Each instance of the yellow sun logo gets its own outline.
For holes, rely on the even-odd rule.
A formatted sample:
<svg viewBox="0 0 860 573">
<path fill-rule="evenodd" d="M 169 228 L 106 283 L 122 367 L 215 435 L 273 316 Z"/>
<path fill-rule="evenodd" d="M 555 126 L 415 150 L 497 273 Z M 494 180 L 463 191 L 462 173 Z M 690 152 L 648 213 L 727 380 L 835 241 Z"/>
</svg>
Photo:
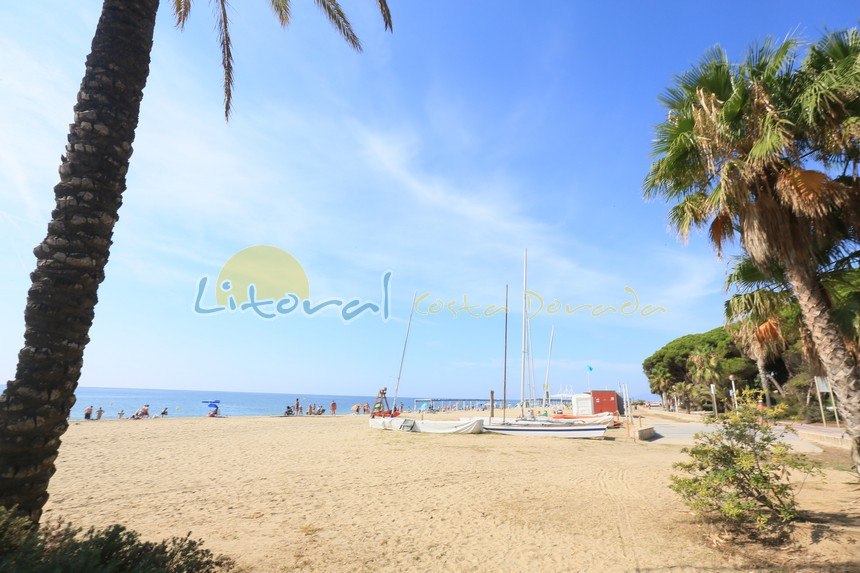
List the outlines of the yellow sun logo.
<svg viewBox="0 0 860 573">
<path fill-rule="evenodd" d="M 219 305 L 227 305 L 231 296 L 237 306 L 249 301 L 249 287 L 253 286 L 256 300 L 280 300 L 288 294 L 294 294 L 301 300 L 309 299 L 309 283 L 306 273 L 298 261 L 284 250 L 271 246 L 252 246 L 237 253 L 226 262 L 219 273 L 216 285 L 216 300 Z"/>
</svg>

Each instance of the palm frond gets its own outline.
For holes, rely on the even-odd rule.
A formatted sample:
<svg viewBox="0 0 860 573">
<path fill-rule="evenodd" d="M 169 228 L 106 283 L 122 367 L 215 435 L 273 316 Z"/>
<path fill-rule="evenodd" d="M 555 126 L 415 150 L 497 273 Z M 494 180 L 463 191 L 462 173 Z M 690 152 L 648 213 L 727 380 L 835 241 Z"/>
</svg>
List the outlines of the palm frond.
<svg viewBox="0 0 860 573">
<path fill-rule="evenodd" d="M 359 38 L 354 32 L 350 23 L 339 4 L 336 0 L 316 0 L 314 1 L 327 17 L 334 27 L 339 31 L 342 36 L 356 51 L 361 52 L 362 48 Z"/>
<path fill-rule="evenodd" d="M 705 201 L 707 197 L 705 193 L 698 192 L 688 195 L 682 200 L 670 209 L 669 217 L 671 226 L 677 231 L 680 238 L 685 241 L 689 237 L 689 233 L 693 227 L 698 227 L 703 225 L 708 221 L 710 214 Z"/>
<path fill-rule="evenodd" d="M 759 124 L 759 133 L 750 150 L 748 155 L 750 163 L 761 166 L 767 165 L 779 160 L 781 156 L 785 154 L 792 141 L 792 122 L 781 116 L 776 111 L 771 109 L 764 113 Z"/>
<path fill-rule="evenodd" d="M 725 315 L 728 322 L 748 321 L 758 325 L 777 315 L 792 300 L 790 292 L 771 290 L 767 288 L 763 288 L 732 296 L 725 304 Z"/>
<path fill-rule="evenodd" d="M 291 22 L 291 4 L 290 0 L 270 0 L 272 8 L 279 21 L 280 25 L 284 27 L 288 26 Z"/>
<path fill-rule="evenodd" d="M 709 231 L 709 237 L 716 250 L 718 258 L 722 258 L 723 245 L 727 241 L 733 240 L 735 229 L 731 215 L 725 211 L 720 211 L 710 224 Z"/>
<path fill-rule="evenodd" d="M 751 46 L 746 55 L 743 66 L 754 82 L 766 82 L 784 73 L 790 72 L 793 64 L 798 44 L 797 40 L 789 38 L 777 45 L 772 38 L 768 37 L 762 43 Z"/>
<path fill-rule="evenodd" d="M 391 13 L 386 0 L 378 0 L 379 8 L 383 18 L 385 29 L 393 33 L 393 23 Z"/>
<path fill-rule="evenodd" d="M 782 291 L 787 290 L 788 286 L 782 270 L 777 267 L 763 267 L 757 264 L 747 255 L 733 258 L 733 263 L 726 277 L 725 288 L 726 292 L 735 291 L 740 294 L 749 293 L 761 289 L 776 291 Z"/>
<path fill-rule="evenodd" d="M 763 346 L 769 345 L 775 343 L 775 342 L 784 340 L 779 324 L 776 318 L 772 317 L 756 327 L 755 332 L 755 336 L 758 342 Z"/>
<path fill-rule="evenodd" d="M 231 40 L 229 31 L 228 8 L 229 7 L 228 0 L 217 0 L 215 7 L 215 12 L 217 24 L 218 36 L 222 57 L 222 65 L 224 77 L 223 84 L 224 88 L 225 120 L 229 122 L 232 100 L 233 78 L 233 61 Z"/>
<path fill-rule="evenodd" d="M 825 174 L 820 171 L 790 168 L 780 172 L 775 188 L 781 200 L 791 207 L 793 211 L 799 215 L 815 219 L 821 219 L 833 211 L 841 208 L 848 202 L 850 190 L 845 186 L 831 179 Z"/>
<path fill-rule="evenodd" d="M 176 20 L 176 26 L 181 29 L 184 29 L 184 26 L 190 12 L 191 6 L 191 0 L 173 0 L 173 7 L 174 13 Z"/>
</svg>

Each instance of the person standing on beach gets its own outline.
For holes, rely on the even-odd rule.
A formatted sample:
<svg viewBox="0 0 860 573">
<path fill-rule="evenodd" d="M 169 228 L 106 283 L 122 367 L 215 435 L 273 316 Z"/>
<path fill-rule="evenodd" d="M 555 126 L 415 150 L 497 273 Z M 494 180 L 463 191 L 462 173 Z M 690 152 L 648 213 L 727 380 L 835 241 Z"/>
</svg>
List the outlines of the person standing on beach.
<svg viewBox="0 0 860 573">
<path fill-rule="evenodd" d="M 296 398 L 295 402 L 294 413 L 295 411 L 296 415 L 300 415 L 301 414 L 300 407 L 300 402 L 299 398 Z"/>
<path fill-rule="evenodd" d="M 120 410 L 118 413 L 118 419 L 122 419 L 124 416 L 125 415 L 124 410 Z"/>
<path fill-rule="evenodd" d="M 104 413 L 104 411 L 101 406 L 100 407 L 96 412 L 96 420 L 100 420 L 102 417 Z"/>
<path fill-rule="evenodd" d="M 365 403 L 364 406 L 364 414 L 368 414 L 370 411 L 370 407 L 369 403 Z"/>
<path fill-rule="evenodd" d="M 331 415 L 335 415 L 337 406 L 336 402 L 333 400 L 330 405 L 330 411 Z"/>
<path fill-rule="evenodd" d="M 92 419 L 93 407 L 94 406 L 90 405 L 84 411 L 84 419 L 86 420 L 90 420 Z"/>
</svg>

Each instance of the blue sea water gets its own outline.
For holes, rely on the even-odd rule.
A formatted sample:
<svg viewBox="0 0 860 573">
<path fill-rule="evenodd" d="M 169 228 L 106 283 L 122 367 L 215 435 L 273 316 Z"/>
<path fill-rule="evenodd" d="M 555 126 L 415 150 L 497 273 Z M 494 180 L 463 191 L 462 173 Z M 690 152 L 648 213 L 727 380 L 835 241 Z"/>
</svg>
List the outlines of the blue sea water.
<svg viewBox="0 0 860 573">
<path fill-rule="evenodd" d="M 338 414 L 351 414 L 350 408 L 355 404 L 373 404 L 375 396 L 357 396 L 271 393 L 187 391 L 183 390 L 119 388 L 78 387 L 75 392 L 77 400 L 70 417 L 75 420 L 83 419 L 85 407 L 92 405 L 95 410 L 102 407 L 105 419 L 117 418 L 118 411 L 123 410 L 126 418 L 148 403 L 150 415 L 159 415 L 164 407 L 168 408 L 168 417 L 205 417 L 210 410 L 210 401 L 219 400 L 220 414 L 227 416 L 281 416 L 288 405 L 293 406 L 297 397 L 305 410 L 312 404 L 325 408 L 327 415 L 332 401 L 336 401 Z M 397 402 L 402 402 L 407 409 L 414 407 L 415 397 L 399 397 Z"/>
</svg>

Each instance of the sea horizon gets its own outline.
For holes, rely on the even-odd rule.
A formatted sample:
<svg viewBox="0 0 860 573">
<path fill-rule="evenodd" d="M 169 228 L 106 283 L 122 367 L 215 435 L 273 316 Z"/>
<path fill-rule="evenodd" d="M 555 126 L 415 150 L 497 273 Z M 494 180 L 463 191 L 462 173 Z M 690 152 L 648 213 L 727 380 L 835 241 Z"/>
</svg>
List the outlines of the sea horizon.
<svg viewBox="0 0 860 573">
<path fill-rule="evenodd" d="M 116 419 L 120 411 L 124 412 L 124 418 L 131 416 L 142 406 L 149 405 L 150 416 L 159 416 L 165 407 L 168 411 L 167 417 L 205 417 L 211 409 L 209 404 L 217 401 L 220 414 L 226 416 L 282 416 L 287 406 L 294 406 L 296 398 L 305 411 L 312 404 L 325 409 L 325 415 L 330 415 L 330 406 L 332 401 L 336 402 L 338 415 L 352 414 L 351 408 L 356 404 L 373 404 L 377 395 L 359 395 L 321 394 L 293 392 L 258 392 L 191 390 L 183 390 L 159 388 L 125 388 L 86 386 L 79 386 L 75 392 L 76 402 L 70 413 L 70 420 L 84 420 L 84 409 L 92 405 L 94 410 L 104 409 L 103 419 Z M 397 402 L 402 403 L 407 410 L 414 408 L 416 401 L 428 399 L 444 399 L 478 403 L 489 403 L 489 398 L 438 396 L 397 396 Z M 391 394 L 388 401 L 393 405 L 395 397 Z M 508 404 L 514 404 L 517 400 L 508 400 Z M 497 399 L 495 404 L 501 404 L 501 400 Z"/>
</svg>

